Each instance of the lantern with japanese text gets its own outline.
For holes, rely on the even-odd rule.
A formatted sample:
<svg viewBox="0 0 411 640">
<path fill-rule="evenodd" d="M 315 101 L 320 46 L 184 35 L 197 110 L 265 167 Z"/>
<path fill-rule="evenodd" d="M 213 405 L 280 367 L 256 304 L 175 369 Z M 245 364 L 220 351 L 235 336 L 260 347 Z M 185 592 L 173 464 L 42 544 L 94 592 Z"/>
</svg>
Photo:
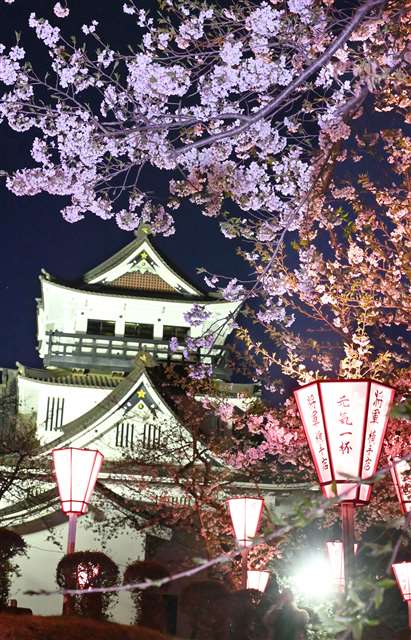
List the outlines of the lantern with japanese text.
<svg viewBox="0 0 411 640">
<path fill-rule="evenodd" d="M 392 566 L 396 580 L 404 601 L 407 602 L 408 608 L 408 624 L 411 631 L 411 562 L 403 562 L 394 564 Z"/>
<path fill-rule="evenodd" d="M 327 542 L 327 549 L 331 571 L 333 579 L 338 591 L 344 591 L 345 587 L 344 557 L 343 542 L 337 540 Z M 356 553 L 358 548 L 358 544 L 354 544 L 354 552 Z"/>
<path fill-rule="evenodd" d="M 298 389 L 294 393 L 323 494 L 327 497 L 339 496 L 341 500 L 357 503 L 367 503 L 370 499 L 371 485 L 350 481 L 349 476 L 367 481 L 376 471 L 381 451 L 389 413 L 394 395 L 394 389 L 381 383 L 369 380 L 323 380 L 310 383 Z"/>
<path fill-rule="evenodd" d="M 411 511 L 411 467 L 408 461 L 406 460 L 395 458 L 391 458 L 389 463 L 391 474 L 396 492 L 400 505 L 401 510 L 404 515 Z"/>
<path fill-rule="evenodd" d="M 270 576 L 270 572 L 266 571 L 249 570 L 247 573 L 247 589 L 252 589 L 257 590 L 261 592 L 265 591 Z"/>
<path fill-rule="evenodd" d="M 360 379 L 352 380 L 317 380 L 299 388 L 294 394 L 323 494 L 329 498 L 339 497 L 341 503 L 346 589 L 352 578 L 354 555 L 354 505 L 365 504 L 369 501 L 371 493 L 371 484 L 360 481 L 368 481 L 376 472 L 385 434 L 389 413 L 394 397 L 394 389 L 377 381 Z"/>
<path fill-rule="evenodd" d="M 246 588 L 247 580 L 247 563 L 248 547 L 252 544 L 252 540 L 255 536 L 259 527 L 265 501 L 261 498 L 247 497 L 237 497 L 227 500 L 228 507 L 235 536 L 238 544 L 242 549 L 242 582 L 243 588 Z"/>
</svg>

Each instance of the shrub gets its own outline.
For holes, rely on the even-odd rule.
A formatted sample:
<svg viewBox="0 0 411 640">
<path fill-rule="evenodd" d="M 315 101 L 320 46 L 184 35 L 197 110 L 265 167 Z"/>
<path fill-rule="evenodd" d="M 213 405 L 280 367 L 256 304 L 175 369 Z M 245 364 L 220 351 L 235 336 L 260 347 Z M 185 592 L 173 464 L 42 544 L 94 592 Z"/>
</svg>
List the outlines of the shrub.
<svg viewBox="0 0 411 640">
<path fill-rule="evenodd" d="M 89 551 L 82 551 L 65 555 L 59 563 L 56 572 L 56 581 L 61 588 L 70 589 L 85 589 L 84 595 L 77 594 L 69 597 L 69 611 L 75 614 L 96 619 L 105 619 L 110 602 L 116 594 L 110 593 L 88 593 L 87 589 L 91 587 L 107 587 L 115 585 L 118 580 L 119 572 L 117 566 L 105 553 Z"/>
</svg>

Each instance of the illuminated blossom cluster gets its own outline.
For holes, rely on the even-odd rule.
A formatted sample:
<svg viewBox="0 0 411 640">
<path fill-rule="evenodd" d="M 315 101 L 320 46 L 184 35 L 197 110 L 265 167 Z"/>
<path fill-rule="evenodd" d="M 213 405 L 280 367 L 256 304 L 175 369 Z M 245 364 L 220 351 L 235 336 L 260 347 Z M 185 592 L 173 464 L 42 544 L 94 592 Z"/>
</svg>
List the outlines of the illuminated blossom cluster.
<svg viewBox="0 0 411 640">
<path fill-rule="evenodd" d="M 37 167 L 21 169 L 8 177 L 7 185 L 17 196 L 46 192 L 63 196 L 62 214 L 70 222 L 81 220 L 88 211 L 106 219 L 113 217 L 122 229 L 130 230 L 143 223 L 154 233 L 167 235 L 173 232 L 172 213 L 186 198 L 200 207 L 205 216 L 220 216 L 228 198 L 242 214 L 227 214 L 220 222 L 221 230 L 228 238 L 240 238 L 270 244 L 278 241 L 284 231 L 297 231 L 308 211 L 307 197 L 331 146 L 350 137 L 351 104 L 377 82 L 383 92 L 383 81 L 401 73 L 397 63 L 402 38 L 382 30 L 385 24 L 396 19 L 395 11 L 381 20 L 374 19 L 378 0 L 368 0 L 352 17 L 335 16 L 320 0 L 280 0 L 225 8 L 204 7 L 191 2 L 177 10 L 172 3 L 165 3 L 164 12 L 171 29 L 132 2 L 122 3 L 124 19 L 136 20 L 143 46 L 134 54 L 115 51 L 101 40 L 96 19 L 81 27 L 88 46 L 70 43 L 59 27 L 32 12 L 28 23 L 49 51 L 51 67 L 40 88 L 37 73 L 16 57 L 16 48 L 0 54 L 0 79 L 5 89 L 0 98 L 0 117 L 18 132 L 33 131 L 42 144 L 42 154 L 33 153 Z M 150 166 L 156 171 L 173 171 L 168 202 L 161 207 L 152 206 L 149 214 L 144 208 L 153 195 L 145 191 L 143 167 Z M 320 157 L 308 152 L 306 140 L 319 133 Z M 70 7 L 63 1 L 53 4 L 56 18 L 66 18 Z M 287 103 L 294 113 L 280 118 L 275 114 Z M 310 89 L 312 80 L 319 90 L 314 98 Z M 138 207 L 133 206 L 136 195 L 142 195 Z M 318 56 L 325 60 L 315 67 Z M 361 64 L 365 57 L 370 65 Z"/>
<path fill-rule="evenodd" d="M 193 380 L 202 380 L 208 378 L 212 375 L 212 366 L 201 363 L 196 365 L 190 365 L 188 369 L 188 376 Z"/>
<path fill-rule="evenodd" d="M 67 6 L 63 6 L 60 2 L 57 2 L 54 6 L 53 10 L 55 15 L 60 18 L 64 18 L 68 16 L 69 14 L 69 9 Z"/>
<path fill-rule="evenodd" d="M 276 466 L 291 464 L 298 470 L 303 472 L 308 469 L 311 475 L 313 470 L 309 455 L 308 448 L 299 416 L 294 401 L 290 399 L 279 409 L 268 409 L 259 415 L 247 414 L 245 419 L 239 418 L 233 427 L 240 431 L 243 443 L 249 441 L 239 449 L 226 455 L 227 462 L 236 468 L 242 468 L 246 469 L 267 462 Z M 250 439 L 258 439 L 258 444 L 251 444 Z"/>
<path fill-rule="evenodd" d="M 211 316 L 211 314 L 204 305 L 194 304 L 190 310 L 184 313 L 184 320 L 191 326 L 198 326 L 200 325 Z"/>
</svg>

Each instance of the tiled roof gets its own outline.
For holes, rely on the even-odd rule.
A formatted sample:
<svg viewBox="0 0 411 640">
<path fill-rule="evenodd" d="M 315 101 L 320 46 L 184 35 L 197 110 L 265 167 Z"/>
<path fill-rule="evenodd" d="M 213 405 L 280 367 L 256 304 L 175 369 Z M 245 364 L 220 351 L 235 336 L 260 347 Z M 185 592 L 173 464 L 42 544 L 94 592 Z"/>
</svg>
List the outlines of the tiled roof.
<svg viewBox="0 0 411 640">
<path fill-rule="evenodd" d="M 110 287 L 140 290 L 141 291 L 150 291 L 175 293 L 175 289 L 156 274 L 145 273 L 144 275 L 137 272 L 129 272 L 117 278 L 106 285 Z"/>
<path fill-rule="evenodd" d="M 24 367 L 19 370 L 24 377 L 52 384 L 58 384 L 85 387 L 110 388 L 115 388 L 124 380 L 124 376 L 115 376 L 107 374 L 95 373 L 75 373 L 65 370 L 50 370 L 36 369 Z"/>
</svg>

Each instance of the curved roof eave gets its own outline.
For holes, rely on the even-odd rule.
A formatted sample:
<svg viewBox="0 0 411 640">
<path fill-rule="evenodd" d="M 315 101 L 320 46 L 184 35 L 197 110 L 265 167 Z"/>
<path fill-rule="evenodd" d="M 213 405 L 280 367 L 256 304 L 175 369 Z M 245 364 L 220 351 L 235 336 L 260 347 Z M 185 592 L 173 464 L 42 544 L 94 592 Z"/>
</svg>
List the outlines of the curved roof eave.
<svg viewBox="0 0 411 640">
<path fill-rule="evenodd" d="M 109 298 L 126 298 L 132 300 L 137 299 L 164 302 L 164 297 L 159 297 L 147 295 L 130 295 L 113 292 L 108 289 L 99 291 L 90 288 L 82 287 L 77 287 L 59 282 L 41 274 L 40 278 L 42 290 L 42 295 L 44 298 L 44 284 L 50 285 L 59 288 L 77 293 L 104 297 Z M 180 304 L 184 302 L 189 303 L 205 305 L 211 305 L 233 307 L 237 313 L 242 303 L 228 301 L 216 298 L 200 298 L 184 296 L 167 298 L 167 303 L 176 304 Z"/>
<path fill-rule="evenodd" d="M 86 430 L 95 426 L 96 422 L 103 423 L 109 414 L 113 413 L 122 405 L 124 400 L 137 388 L 142 376 L 146 376 L 154 391 L 156 392 L 162 403 L 173 419 L 180 423 L 184 429 L 186 428 L 165 399 L 157 389 L 156 385 L 145 366 L 144 362 L 140 360 L 132 371 L 111 392 L 96 405 L 84 414 L 63 426 L 63 434 L 58 438 L 42 446 L 39 450 L 38 455 L 41 456 L 51 452 L 54 449 L 69 443 Z M 223 463 L 219 458 L 207 450 L 207 457 L 221 467 Z"/>
</svg>

